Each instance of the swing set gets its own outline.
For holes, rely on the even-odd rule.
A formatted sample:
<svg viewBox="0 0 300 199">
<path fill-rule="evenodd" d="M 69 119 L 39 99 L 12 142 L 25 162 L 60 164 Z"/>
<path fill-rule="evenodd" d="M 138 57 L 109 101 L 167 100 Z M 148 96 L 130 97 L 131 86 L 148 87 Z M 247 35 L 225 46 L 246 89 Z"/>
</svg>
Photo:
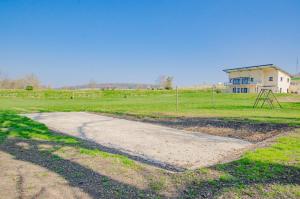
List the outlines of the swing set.
<svg viewBox="0 0 300 199">
<path fill-rule="evenodd" d="M 282 108 L 281 104 L 279 102 L 271 89 L 261 89 L 254 103 L 253 108 L 263 108 L 265 104 L 268 104 L 270 108 L 275 108 L 276 104 L 277 104 L 279 108 Z"/>
</svg>

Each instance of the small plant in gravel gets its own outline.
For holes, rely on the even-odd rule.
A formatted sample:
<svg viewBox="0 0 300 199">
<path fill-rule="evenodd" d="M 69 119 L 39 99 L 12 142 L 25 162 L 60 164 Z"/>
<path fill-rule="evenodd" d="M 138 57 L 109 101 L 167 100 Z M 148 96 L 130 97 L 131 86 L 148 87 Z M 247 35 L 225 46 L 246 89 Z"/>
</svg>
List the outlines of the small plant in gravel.
<svg viewBox="0 0 300 199">
<path fill-rule="evenodd" d="M 166 184 L 165 180 L 163 178 L 160 178 L 156 179 L 151 179 L 149 183 L 149 185 L 150 189 L 154 191 L 155 192 L 159 192 L 165 188 Z"/>
</svg>

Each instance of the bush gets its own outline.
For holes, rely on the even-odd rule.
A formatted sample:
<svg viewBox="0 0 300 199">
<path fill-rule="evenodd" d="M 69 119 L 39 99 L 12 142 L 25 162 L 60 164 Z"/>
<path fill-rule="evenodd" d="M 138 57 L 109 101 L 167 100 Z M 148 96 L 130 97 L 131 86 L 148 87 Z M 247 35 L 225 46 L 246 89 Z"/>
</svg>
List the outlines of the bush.
<svg viewBox="0 0 300 199">
<path fill-rule="evenodd" d="M 29 85 L 28 84 L 25 88 L 25 90 L 30 91 L 34 90 L 33 89 L 33 86 Z"/>
<path fill-rule="evenodd" d="M 218 93 L 222 93 L 221 89 L 216 89 L 215 92 Z"/>
</svg>

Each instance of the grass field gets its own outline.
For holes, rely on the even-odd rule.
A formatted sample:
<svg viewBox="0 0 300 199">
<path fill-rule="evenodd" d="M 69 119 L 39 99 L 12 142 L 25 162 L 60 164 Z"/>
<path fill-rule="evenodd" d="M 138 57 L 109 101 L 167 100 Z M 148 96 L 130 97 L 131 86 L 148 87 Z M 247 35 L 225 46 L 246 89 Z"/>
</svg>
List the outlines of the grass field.
<svg viewBox="0 0 300 199">
<path fill-rule="evenodd" d="M 256 95 L 254 94 L 237 94 L 215 93 L 213 99 L 211 91 L 179 90 L 179 109 L 176 113 L 176 96 L 175 91 L 150 91 L 146 90 L 126 91 L 39 91 L 19 91 L 0 91 L 0 111 L 12 111 L 16 113 L 33 112 L 66 111 L 83 111 L 102 112 L 118 114 L 128 114 L 140 116 L 163 117 L 185 116 L 192 117 L 215 117 L 229 119 L 247 120 L 268 122 L 281 123 L 292 125 L 300 125 L 300 97 L 296 95 L 286 94 L 278 94 L 277 97 L 281 98 L 292 97 L 297 99 L 297 101 L 289 102 L 281 102 L 283 109 L 268 109 L 270 108 L 256 109 L 252 108 Z"/>
<path fill-rule="evenodd" d="M 53 133 L 44 125 L 18 115 L 16 113 L 51 111 L 84 111 L 103 112 L 115 114 L 129 114 L 138 116 L 167 117 L 185 116 L 190 117 L 215 117 L 233 120 L 244 120 L 282 123 L 292 125 L 300 125 L 300 104 L 298 96 L 283 94 L 277 96 L 282 99 L 288 99 L 293 98 L 292 102 L 282 102 L 283 108 L 271 110 L 266 108 L 254 110 L 252 105 L 256 95 L 242 94 L 214 94 L 214 105 L 212 101 L 211 91 L 180 91 L 179 98 L 180 102 L 178 112 L 176 112 L 176 97 L 174 91 L 147 91 L 50 91 L 0 91 L 0 167 L 1 171 L 0 193 L 2 187 L 9 189 L 11 194 L 18 193 L 17 197 L 24 196 L 25 191 L 28 197 L 34 196 L 44 188 L 39 185 L 47 179 L 47 187 L 67 186 L 66 190 L 78 188 L 92 198 L 161 198 L 168 197 L 191 198 L 300 198 L 300 133 L 299 128 L 285 136 L 279 137 L 263 148 L 247 152 L 240 159 L 204 168 L 178 173 L 172 173 L 131 159 L 125 156 L 109 153 L 93 147 L 83 140 L 69 136 Z M 22 181 L 29 183 L 28 187 L 22 185 Z M 37 167 L 47 169 L 36 172 Z M 13 182 L 17 185 L 10 186 L 9 182 Z M 35 172 L 30 177 L 31 169 Z M 26 171 L 22 175 L 22 168 Z"/>
</svg>

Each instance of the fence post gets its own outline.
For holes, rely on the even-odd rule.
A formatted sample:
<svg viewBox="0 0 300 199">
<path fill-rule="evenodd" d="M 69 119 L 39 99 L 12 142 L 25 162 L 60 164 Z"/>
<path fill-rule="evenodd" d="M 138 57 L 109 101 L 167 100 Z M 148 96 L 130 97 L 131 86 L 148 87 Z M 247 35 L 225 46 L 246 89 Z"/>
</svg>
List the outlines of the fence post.
<svg viewBox="0 0 300 199">
<path fill-rule="evenodd" d="M 215 99 L 214 93 L 215 85 L 213 85 L 212 88 L 212 99 L 211 97 L 212 103 L 212 107 L 215 108 L 215 101 L 214 97 Z"/>
<path fill-rule="evenodd" d="M 178 106 L 179 102 L 178 99 L 179 101 L 178 96 L 178 86 L 176 86 L 176 112 L 178 112 Z"/>
</svg>

